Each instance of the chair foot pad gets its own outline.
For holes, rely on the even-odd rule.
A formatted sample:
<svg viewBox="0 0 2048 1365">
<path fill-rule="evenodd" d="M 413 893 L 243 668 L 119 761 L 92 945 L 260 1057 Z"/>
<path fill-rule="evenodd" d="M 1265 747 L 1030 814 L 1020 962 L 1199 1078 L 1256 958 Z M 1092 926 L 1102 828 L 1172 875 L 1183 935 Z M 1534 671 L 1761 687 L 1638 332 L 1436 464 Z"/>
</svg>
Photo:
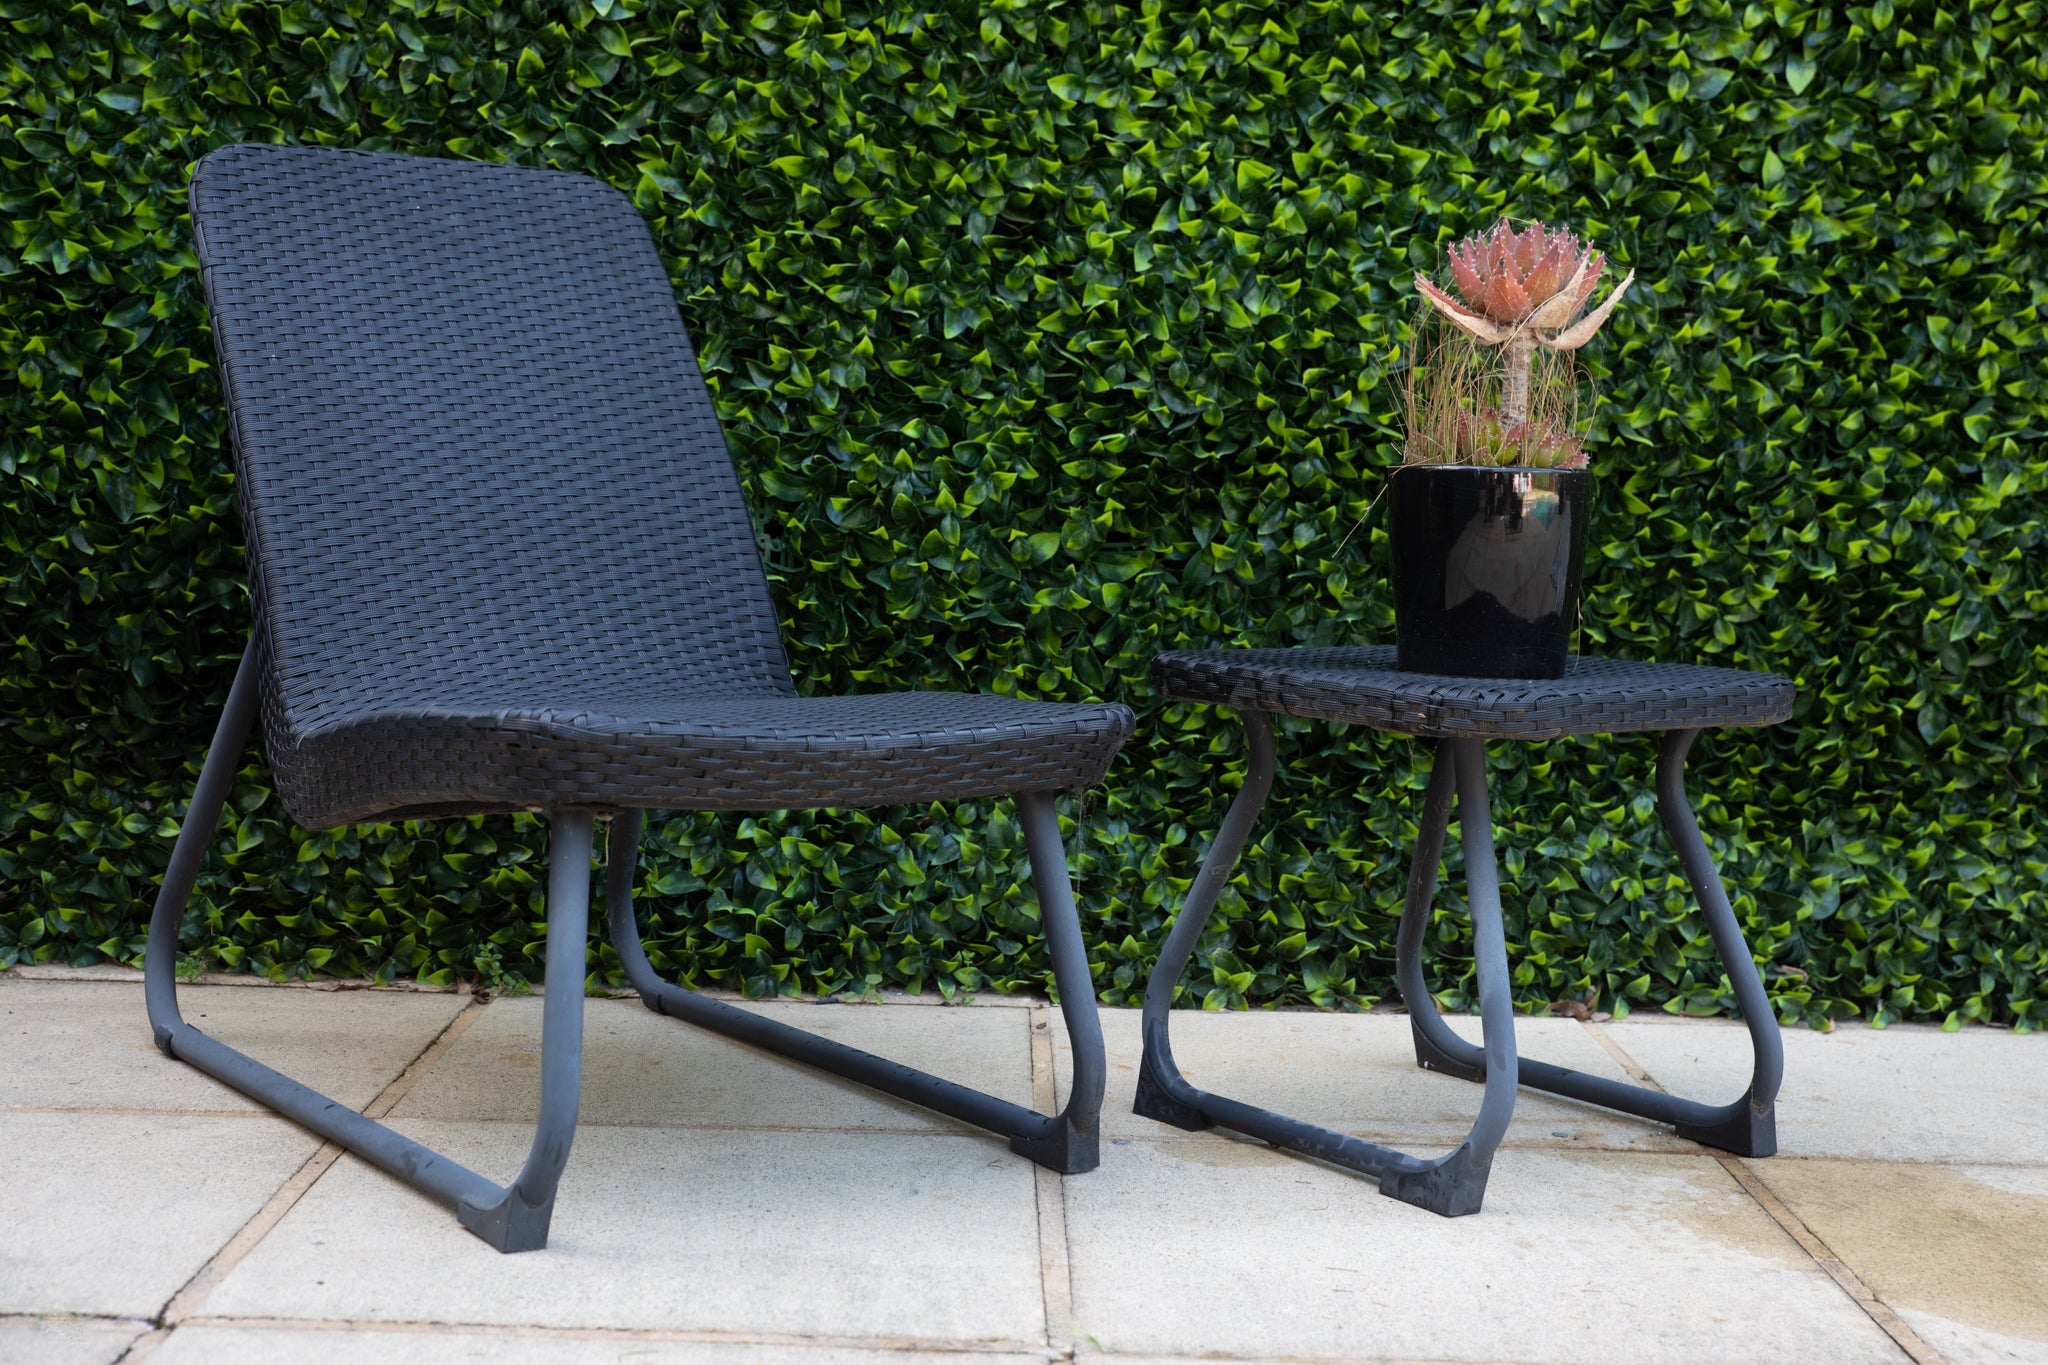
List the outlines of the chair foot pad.
<svg viewBox="0 0 2048 1365">
<path fill-rule="evenodd" d="M 1099 1165 L 1099 1127 L 1085 1132 L 1075 1127 L 1071 1120 L 1063 1117 L 1057 1130 L 1043 1138 L 1010 1137 L 1011 1150 L 1041 1166 L 1062 1174 L 1080 1174 L 1095 1170 Z"/>
<path fill-rule="evenodd" d="M 1746 1098 L 1735 1118 L 1711 1125 L 1675 1125 L 1677 1135 L 1703 1145 L 1747 1157 L 1768 1157 L 1776 1154 L 1778 1147 L 1775 1130 L 1775 1105 L 1760 1112 Z"/>
<path fill-rule="evenodd" d="M 1203 1131 L 1214 1124 L 1198 1109 L 1174 1097 L 1156 1076 L 1152 1054 L 1148 1051 L 1142 1059 L 1133 1109 L 1135 1114 L 1188 1131 Z"/>
<path fill-rule="evenodd" d="M 1486 1079 L 1484 1062 L 1475 1065 L 1455 1058 L 1441 1049 L 1426 1036 L 1420 1028 L 1410 1024 L 1418 1067 L 1438 1072 L 1457 1078 L 1474 1082 L 1482 1082 Z"/>
<path fill-rule="evenodd" d="M 1470 1143 L 1466 1142 L 1444 1160 L 1418 1171 L 1386 1173 L 1381 1179 L 1381 1194 L 1447 1217 L 1466 1216 L 1480 1211 L 1490 1171 L 1490 1157 L 1482 1160 L 1476 1157 Z"/>
<path fill-rule="evenodd" d="M 480 1209 L 467 1203 L 458 1206 L 457 1215 L 461 1224 L 501 1253 L 513 1253 L 543 1249 L 547 1244 L 554 1200 L 551 1196 L 542 1206 L 530 1206 L 513 1190 L 507 1190 L 502 1201 L 489 1209 Z"/>
</svg>

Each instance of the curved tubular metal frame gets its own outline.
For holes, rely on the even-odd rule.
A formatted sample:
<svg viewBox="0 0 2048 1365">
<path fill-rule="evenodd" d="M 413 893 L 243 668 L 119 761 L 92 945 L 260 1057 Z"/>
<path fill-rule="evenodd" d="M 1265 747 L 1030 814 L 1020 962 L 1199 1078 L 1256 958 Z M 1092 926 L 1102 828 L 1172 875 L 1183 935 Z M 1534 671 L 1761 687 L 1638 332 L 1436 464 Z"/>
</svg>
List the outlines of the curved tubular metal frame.
<svg viewBox="0 0 2048 1365">
<path fill-rule="evenodd" d="M 583 978 L 593 832 L 593 813 L 579 808 L 550 811 L 547 979 L 576 983 L 545 994 L 541 1114 L 526 1164 L 509 1188 L 501 1186 L 233 1049 L 183 1020 L 177 1005 L 175 972 L 179 932 L 185 908 L 257 711 L 256 646 L 244 653 L 152 912 L 145 961 L 145 996 L 155 1042 L 166 1055 L 188 1063 L 456 1209 L 459 1221 L 503 1253 L 544 1247 L 557 1185 L 573 1140 L 580 1087 Z"/>
<path fill-rule="evenodd" d="M 174 975 L 182 917 L 258 710 L 256 649 L 253 640 L 239 666 L 153 908 L 145 959 L 145 1000 L 156 1046 L 455 1208 L 460 1222 L 503 1253 L 545 1247 L 556 1190 L 573 1142 L 579 1104 L 590 880 L 596 810 L 574 807 L 551 809 L 546 980 L 563 986 L 544 993 L 540 1113 L 528 1159 L 515 1181 L 505 1188 L 212 1038 L 181 1018 Z M 1044 1115 L 666 984 L 655 977 L 640 943 L 630 900 L 642 814 L 628 810 L 615 816 L 610 837 L 607 904 L 613 938 L 635 988 L 650 1007 L 863 1083 L 1008 1137 L 1014 1151 L 1062 1173 L 1084 1173 L 1098 1165 L 1098 1122 L 1106 1069 L 1095 999 L 1051 794 L 1027 792 L 1016 797 L 1075 1062 L 1070 1098 L 1062 1113 Z"/>
<path fill-rule="evenodd" d="M 1660 809 L 1736 991 L 1756 1049 L 1756 1071 L 1749 1092 L 1728 1106 L 1712 1107 L 1517 1056 L 1482 739 L 1439 738 L 1424 799 L 1397 946 L 1398 981 L 1409 1007 L 1419 1065 L 1485 1083 L 1479 1115 L 1465 1141 L 1445 1155 L 1430 1161 L 1207 1092 L 1188 1084 L 1173 1060 L 1169 1037 L 1170 1008 L 1178 983 L 1272 786 L 1275 768 L 1271 723 L 1262 712 L 1241 712 L 1251 749 L 1247 776 L 1189 892 L 1148 985 L 1142 1023 L 1144 1047 L 1134 1110 L 1141 1115 L 1191 1131 L 1217 1124 L 1379 1179 L 1382 1193 L 1450 1217 L 1480 1210 L 1492 1159 L 1511 1119 L 1517 1088 L 1523 1084 L 1677 1125 L 1681 1135 L 1748 1156 L 1775 1152 L 1772 1106 L 1782 1072 L 1782 1051 L 1774 1014 L 1685 798 L 1681 769 L 1696 730 L 1669 731 L 1661 747 L 1657 782 Z M 1422 973 L 1421 956 L 1454 790 L 1458 799 L 1484 1042 L 1476 1047 L 1456 1035 L 1438 1014 Z"/>
<path fill-rule="evenodd" d="M 1775 1013 L 1693 815 L 1684 788 L 1684 762 L 1698 729 L 1666 731 L 1661 744 L 1656 779 L 1659 812 L 1707 924 L 1751 1037 L 1754 1059 L 1752 1083 L 1742 1096 L 1718 1107 L 1536 1061 L 1521 1062 L 1520 1083 L 1527 1086 L 1674 1125 L 1680 1136 L 1744 1156 L 1763 1157 L 1776 1152 L 1774 1103 L 1783 1072 L 1782 1042 Z M 1416 865 L 1396 949 L 1400 988 L 1409 1008 L 1418 1065 L 1472 1080 L 1486 1079 L 1488 1059 L 1484 1053 L 1453 1033 L 1439 1015 L 1427 987 L 1421 962 L 1437 859 L 1422 856 L 1432 837 L 1441 846 L 1441 820 L 1432 832 L 1426 810 Z"/>
<path fill-rule="evenodd" d="M 1078 1174 L 1099 1165 L 1099 1115 L 1106 1073 L 1100 1022 L 1052 798 L 1048 793 L 1021 793 L 1017 800 L 1064 1018 L 1073 1047 L 1074 1076 L 1066 1109 L 1047 1115 L 790 1026 L 662 980 L 657 976 L 642 947 L 632 900 L 642 813 L 622 810 L 612 821 L 608 851 L 607 905 L 610 934 L 630 983 L 648 1008 L 824 1070 L 1008 1138 L 1012 1150 L 1060 1173 Z"/>
</svg>

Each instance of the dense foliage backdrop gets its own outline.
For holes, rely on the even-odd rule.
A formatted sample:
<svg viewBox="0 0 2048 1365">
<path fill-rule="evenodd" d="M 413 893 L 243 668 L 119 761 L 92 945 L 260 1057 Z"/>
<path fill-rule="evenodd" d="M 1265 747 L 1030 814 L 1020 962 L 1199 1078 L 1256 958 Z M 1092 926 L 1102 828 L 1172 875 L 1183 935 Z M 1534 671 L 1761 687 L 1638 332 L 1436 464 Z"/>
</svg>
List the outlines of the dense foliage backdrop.
<svg viewBox="0 0 2048 1365">
<path fill-rule="evenodd" d="M 138 961 L 149 902 L 245 633 L 246 607 L 221 413 L 183 204 L 190 163 L 216 144 L 273 139 L 546 164 L 598 174 L 634 196 L 669 263 L 755 509 L 803 690 L 953 687 L 1132 703 L 1141 728 L 1070 839 L 1103 998 L 1132 1000 L 1242 768 L 1229 716 L 1160 702 L 1145 682 L 1148 657 L 1166 646 L 1388 641 L 1382 535 L 1365 515 L 1386 471 L 1411 272 L 1502 212 L 1573 224 L 1642 276 L 1588 359 L 1601 392 L 1592 446 L 1603 489 L 1584 642 L 1588 651 L 1779 670 L 1799 683 L 1793 723 L 1702 739 L 1691 779 L 1701 817 L 1784 1014 L 2048 1023 L 2048 852 L 2043 840 L 2048 252 L 2042 0 L 1270 3 L 1073 0 L 792 0 L 782 3 L 0 0 L 0 594 L 0 961 Z M 1004 805 L 653 821 L 643 881 L 655 960 L 688 980 L 749 990 L 1015 989 L 1047 978 L 1017 832 Z M 265 972 L 505 979 L 538 971 L 543 851 L 531 818 L 303 832 L 284 819 L 252 750 L 183 934 L 198 960 Z M 1652 812 L 1651 739 L 1498 747 L 1495 797 L 1519 990 L 1530 1005 L 1577 998 L 1710 1013 L 1733 1004 Z M 1364 1005 L 1391 991 L 1391 947 L 1426 754 L 1405 738 L 1289 722 L 1278 794 L 1188 980 L 1190 1001 Z M 1439 904 L 1439 979 L 1454 1000 L 1469 986 L 1455 858 Z"/>
</svg>

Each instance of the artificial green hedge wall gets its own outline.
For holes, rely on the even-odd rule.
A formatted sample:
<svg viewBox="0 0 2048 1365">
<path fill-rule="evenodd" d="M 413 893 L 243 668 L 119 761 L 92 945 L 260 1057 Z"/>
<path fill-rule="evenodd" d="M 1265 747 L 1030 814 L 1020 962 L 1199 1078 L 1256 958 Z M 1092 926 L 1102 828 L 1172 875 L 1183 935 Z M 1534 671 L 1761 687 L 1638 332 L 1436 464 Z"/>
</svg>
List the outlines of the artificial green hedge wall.
<svg viewBox="0 0 2048 1365">
<path fill-rule="evenodd" d="M 2041 0 L 1422 4 L 714 3 L 48 3 L 0 0 L 0 316 L 5 627 L 0 666 L 0 962 L 138 960 L 149 901 L 246 625 L 221 413 L 182 205 L 191 161 L 226 141 L 287 139 L 584 169 L 629 190 L 655 229 L 746 479 L 805 691 L 927 686 L 1129 701 L 1142 725 L 1071 840 L 1103 997 L 1131 1001 L 1241 769 L 1234 722 L 1153 695 L 1146 661 L 1165 646 L 1387 641 L 1391 625 L 1378 528 L 1357 529 L 1395 453 L 1392 400 L 1414 269 L 1502 211 L 1575 225 L 1642 277 L 1589 359 L 1602 393 L 1592 444 L 1604 497 L 1584 637 L 1590 651 L 1781 670 L 1800 685 L 1793 723 L 1704 739 L 1692 775 L 1701 817 L 1785 1014 L 2048 1023 L 2043 763 L 2048 254 Z M 1046 978 L 1016 832 L 1003 806 L 655 821 L 642 889 L 658 913 L 653 955 L 679 976 L 749 990 L 1010 989 Z M 511 818 L 304 834 L 284 820 L 252 755 L 185 930 L 188 952 L 236 968 L 502 980 L 539 967 L 538 827 Z M 1495 795 L 1519 988 L 1528 1004 L 1576 998 L 1708 1012 L 1732 1005 L 1652 813 L 1650 740 L 1498 747 Z M 1188 981 L 1192 1001 L 1365 1005 L 1385 993 L 1423 755 L 1409 740 L 1289 723 L 1278 795 Z M 1455 868 L 1441 899 L 1440 981 L 1455 999 L 1470 981 Z"/>
</svg>

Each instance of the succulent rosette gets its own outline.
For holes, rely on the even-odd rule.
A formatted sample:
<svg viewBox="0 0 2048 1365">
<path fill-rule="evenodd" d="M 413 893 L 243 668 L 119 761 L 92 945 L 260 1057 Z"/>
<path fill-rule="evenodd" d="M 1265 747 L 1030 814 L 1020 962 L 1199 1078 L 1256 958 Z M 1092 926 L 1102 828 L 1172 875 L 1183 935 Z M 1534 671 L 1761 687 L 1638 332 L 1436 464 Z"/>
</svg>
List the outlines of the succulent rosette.
<svg viewBox="0 0 2048 1365">
<path fill-rule="evenodd" d="M 1562 353 L 1578 350 L 1597 334 L 1635 279 L 1631 270 L 1598 306 L 1586 312 L 1606 269 L 1606 258 L 1570 232 L 1537 222 L 1519 230 L 1506 220 L 1456 243 L 1449 253 L 1450 289 L 1418 272 L 1414 285 L 1429 307 L 1481 348 L 1499 348 L 1498 405 L 1481 404 L 1469 394 L 1457 395 L 1456 412 L 1439 412 L 1435 421 L 1420 416 L 1411 401 L 1410 458 L 1430 462 L 1496 464 L 1524 463 L 1542 467 L 1580 468 L 1586 463 L 1581 440 L 1569 421 L 1552 412 L 1531 413 L 1531 365 L 1538 350 Z"/>
</svg>

